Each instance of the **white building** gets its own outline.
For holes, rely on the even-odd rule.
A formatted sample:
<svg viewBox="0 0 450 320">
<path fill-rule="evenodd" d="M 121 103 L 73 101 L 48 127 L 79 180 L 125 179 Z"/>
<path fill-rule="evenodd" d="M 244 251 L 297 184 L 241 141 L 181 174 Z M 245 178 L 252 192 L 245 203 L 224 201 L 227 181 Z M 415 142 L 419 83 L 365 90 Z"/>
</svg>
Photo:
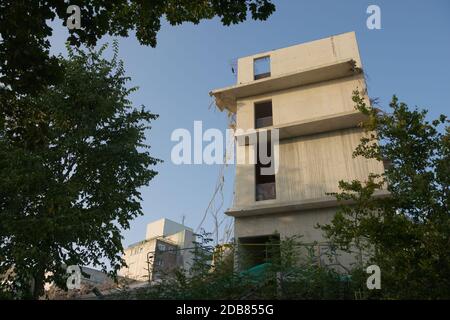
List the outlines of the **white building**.
<svg viewBox="0 0 450 320">
<path fill-rule="evenodd" d="M 128 278 L 140 281 L 153 281 L 176 268 L 182 268 L 187 271 L 190 267 L 192 263 L 192 249 L 194 246 L 195 237 L 192 229 L 176 222 L 163 218 L 147 225 L 146 235 L 145 239 L 126 248 L 124 258 L 126 262 L 127 266 L 119 271 L 119 275 Z"/>
</svg>

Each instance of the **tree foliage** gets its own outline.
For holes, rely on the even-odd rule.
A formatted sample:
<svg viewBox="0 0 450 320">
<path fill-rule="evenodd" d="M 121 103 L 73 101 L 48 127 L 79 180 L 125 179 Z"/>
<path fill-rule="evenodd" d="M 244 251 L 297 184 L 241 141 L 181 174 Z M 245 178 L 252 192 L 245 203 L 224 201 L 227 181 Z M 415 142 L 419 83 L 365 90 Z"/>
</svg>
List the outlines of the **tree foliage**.
<svg viewBox="0 0 450 320">
<path fill-rule="evenodd" d="M 141 44 L 154 46 L 163 18 L 173 25 L 189 22 L 196 24 L 202 20 L 219 17 L 223 25 L 237 24 L 247 19 L 248 13 L 255 20 L 265 20 L 276 9 L 270 0 L 211 0 L 205 1 L 175 0 L 130 1 L 82 0 L 0 0 L 0 255 L 0 274 L 14 280 L 0 282 L 15 294 L 26 294 L 32 286 L 34 298 L 40 294 L 45 279 L 63 283 L 62 264 L 91 264 L 105 266 L 103 257 L 109 260 L 115 271 L 121 264 L 120 227 L 127 228 L 129 220 L 141 213 L 139 187 L 147 185 L 156 173 L 149 168 L 158 161 L 151 157 L 144 142 L 144 131 L 156 116 L 143 109 L 134 109 L 127 97 L 134 89 L 127 89 L 123 66 L 117 59 L 117 49 L 111 62 L 100 57 L 103 49 L 98 52 L 69 49 L 69 59 L 51 55 L 49 38 L 54 34 L 49 21 L 58 20 L 64 26 L 69 15 L 66 11 L 69 5 L 78 5 L 81 10 L 81 29 L 69 30 L 68 42 L 74 48 L 85 46 L 91 49 L 103 35 L 126 36 L 132 31 Z"/>
<path fill-rule="evenodd" d="M 30 287 L 34 288 L 33 295 L 37 298 L 42 292 L 44 282 L 53 280 L 65 287 L 63 265 L 95 265 L 105 269 L 110 262 L 114 273 L 122 266 L 121 228 L 128 228 L 130 219 L 142 214 L 139 188 L 148 184 L 156 173 L 152 168 L 159 160 L 152 157 L 145 142 L 145 131 L 150 128 L 148 123 L 158 117 L 143 108 L 134 108 L 127 96 L 138 88 L 126 88 L 129 78 L 125 76 L 123 65 L 117 56 L 117 44 L 113 44 L 114 54 L 111 61 L 101 57 L 106 45 L 97 52 L 91 49 L 86 52 L 69 49 L 68 58 L 58 57 L 58 63 L 64 66 L 65 74 L 63 81 L 54 86 L 48 86 L 36 94 L 11 95 L 8 102 L 9 111 L 0 118 L 0 275 L 9 274 L 9 281 L 3 282 L 9 291 L 18 294 L 28 294 Z"/>
<path fill-rule="evenodd" d="M 60 80 L 64 72 L 57 58 L 49 54 L 50 43 L 49 38 L 52 34 L 52 29 L 48 22 L 58 18 L 64 26 L 69 15 L 66 11 L 69 5 L 79 5 L 81 12 L 81 29 L 74 29 L 70 30 L 69 42 L 73 45 L 83 44 L 89 46 L 95 45 L 98 39 L 107 34 L 115 36 L 127 36 L 132 30 L 141 44 L 146 45 L 156 46 L 157 34 L 161 27 L 161 20 L 166 19 L 172 26 L 187 22 L 198 24 L 201 20 L 219 17 L 223 25 L 237 24 L 246 20 L 249 12 L 253 19 L 265 20 L 274 12 L 275 7 L 270 0 L 211 0 L 203 1 L 181 0 L 117 0 L 113 1 L 107 0 L 46 0 L 42 1 L 28 0 L 0 0 L 0 82 L 9 88 L 17 92 L 31 92 Z"/>
<path fill-rule="evenodd" d="M 214 264 L 212 264 L 211 239 L 207 233 L 202 233 L 197 244 L 197 248 L 193 251 L 194 257 L 193 262 L 189 271 L 177 269 L 165 275 L 160 283 L 155 283 L 146 287 L 133 290 L 125 290 L 119 294 L 113 295 L 106 298 L 113 299 L 218 299 L 223 300 L 230 299 L 234 300 L 257 299 L 352 299 L 354 295 L 354 287 L 360 288 L 360 283 L 350 281 L 348 277 L 342 277 L 335 269 L 319 265 L 314 245 L 307 245 L 302 243 L 297 236 L 289 237 L 279 241 L 268 244 L 278 254 L 272 254 L 260 271 L 251 270 L 237 271 L 234 267 L 234 259 L 238 257 L 239 261 L 248 258 L 248 252 L 241 252 L 233 243 L 214 248 Z M 305 259 L 300 259 L 300 255 L 304 255 L 305 251 L 298 248 L 306 249 Z"/>
<path fill-rule="evenodd" d="M 366 135 L 354 152 L 355 157 L 360 156 L 381 161 L 387 159 L 390 163 L 383 174 L 371 174 L 366 181 L 341 181 L 339 185 L 342 192 L 335 194 L 338 200 L 353 200 L 353 205 L 343 205 L 329 225 L 321 226 L 328 237 L 341 248 L 348 251 L 368 254 L 368 259 L 358 258 L 361 267 L 365 264 L 376 264 L 381 268 L 382 278 L 381 296 L 385 298 L 450 298 L 450 292 L 450 147 L 450 129 L 446 118 L 443 114 L 437 119 L 430 122 L 426 120 L 427 110 L 411 109 L 394 95 L 390 104 L 390 113 L 383 112 L 366 104 L 360 93 L 356 91 L 353 97 L 357 109 L 369 117 L 365 124 Z M 373 196 L 376 191 L 386 187 L 390 194 L 386 199 Z"/>
</svg>

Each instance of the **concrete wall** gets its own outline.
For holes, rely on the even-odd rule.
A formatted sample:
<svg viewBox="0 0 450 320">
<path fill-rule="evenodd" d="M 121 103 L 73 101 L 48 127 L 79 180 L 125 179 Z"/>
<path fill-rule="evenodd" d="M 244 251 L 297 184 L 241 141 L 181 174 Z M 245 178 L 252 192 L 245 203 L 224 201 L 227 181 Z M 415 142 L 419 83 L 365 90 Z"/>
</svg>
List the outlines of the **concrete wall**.
<svg viewBox="0 0 450 320">
<path fill-rule="evenodd" d="M 291 201 L 311 199 L 325 197 L 325 193 L 338 191 L 338 181 L 343 180 L 350 180 L 357 179 L 363 181 L 367 179 L 369 173 L 381 173 L 384 169 L 382 162 L 360 157 L 353 158 L 352 153 L 360 142 L 361 137 L 365 134 L 361 128 L 341 130 L 283 140 L 279 143 L 279 167 L 276 176 L 276 199 L 260 201 L 255 201 L 255 170 L 252 164 L 236 165 L 235 194 L 234 207 L 240 208 L 266 203 L 281 203 Z M 253 146 L 240 146 L 237 150 L 247 149 L 254 148 Z"/>
<path fill-rule="evenodd" d="M 181 224 L 175 222 L 171 220 L 163 218 L 163 219 L 158 220 L 147 225 L 146 235 L 146 239 L 150 239 L 158 237 L 166 236 L 174 234 L 186 229 L 192 230 L 191 229 Z"/>
<path fill-rule="evenodd" d="M 345 272 L 355 261 L 355 256 L 345 252 L 337 251 L 337 255 L 328 256 L 324 253 L 330 249 L 326 244 L 321 230 L 316 228 L 317 224 L 328 224 L 334 216 L 336 208 L 328 208 L 326 209 L 310 210 L 304 211 L 252 216 L 235 218 L 235 238 L 241 240 L 242 238 L 255 236 L 279 234 L 281 240 L 288 238 L 286 237 L 301 236 L 297 240 L 306 246 L 311 246 L 314 242 L 318 242 L 313 247 L 313 254 L 320 259 L 323 264 L 333 264 L 335 269 L 339 272 Z M 300 246 L 296 248 L 301 262 L 307 255 L 306 247 Z M 239 261 L 239 252 L 235 257 L 237 258 L 236 265 L 237 269 L 242 269 L 245 258 L 245 251 L 243 251 L 244 258 Z"/>
<path fill-rule="evenodd" d="M 192 247 L 195 237 L 192 229 L 167 219 L 161 219 L 147 225 L 146 240 L 131 246 L 125 249 L 123 257 L 129 267 L 120 269 L 119 275 L 129 278 L 141 281 L 148 281 L 149 277 L 147 258 L 147 253 L 151 253 L 150 261 L 154 269 L 150 273 L 153 281 L 157 272 L 161 275 L 161 271 L 168 272 L 176 267 L 182 267 L 188 271 L 192 263 L 192 250 L 183 250 L 181 249 Z M 170 252 L 157 252 L 157 243 L 165 245 Z M 159 259 L 163 260 L 163 266 L 157 266 L 155 261 Z"/>
<path fill-rule="evenodd" d="M 315 227 L 317 223 L 326 223 L 332 218 L 335 212 L 335 208 L 327 208 L 329 209 L 312 210 L 297 212 L 291 212 L 243 217 L 235 218 L 235 238 L 265 235 L 270 235 L 278 232 L 281 238 L 290 237 L 296 235 L 301 235 L 305 236 L 302 240 L 306 242 L 322 241 L 323 239 L 321 230 L 317 230 Z"/>
<path fill-rule="evenodd" d="M 141 243 L 125 249 L 123 258 L 126 261 L 127 267 L 122 268 L 119 272 L 119 275 L 128 278 L 140 281 L 148 281 L 149 273 L 148 274 L 147 253 L 150 252 L 154 252 L 156 248 L 156 240 L 152 239 L 154 240 L 144 241 Z"/>
<path fill-rule="evenodd" d="M 179 266 L 177 259 L 178 255 L 178 246 L 172 244 L 160 239 L 156 239 L 156 251 L 152 255 L 151 263 L 152 271 L 152 275 L 151 273 L 152 280 L 161 279 Z"/>
<path fill-rule="evenodd" d="M 164 239 L 151 239 L 125 249 L 125 253 L 124 258 L 128 267 L 122 268 L 119 273 L 120 276 L 140 281 L 148 281 L 150 276 L 152 281 L 156 279 L 177 267 L 180 267 L 178 246 L 174 243 L 169 242 Z M 162 261 L 162 265 L 158 265 L 158 261 Z M 161 244 L 165 248 L 161 250 Z M 147 262 L 147 256 L 149 256 L 149 260 Z M 150 275 L 148 270 L 150 266 Z"/>
<path fill-rule="evenodd" d="M 347 59 L 354 59 L 358 67 L 362 67 L 354 31 L 330 37 L 284 48 L 265 52 L 245 57 L 238 59 L 238 76 L 237 80 L 238 84 L 245 83 L 253 81 L 253 63 L 254 59 L 267 56 L 270 56 L 271 64 L 271 75 L 276 76 L 335 62 Z"/>
<path fill-rule="evenodd" d="M 254 115 L 255 103 L 262 101 L 272 100 L 273 122 L 273 126 L 280 126 L 294 122 L 307 120 L 330 115 L 354 110 L 354 104 L 352 100 L 353 91 L 357 89 L 364 90 L 365 86 L 363 75 L 358 75 L 353 77 L 334 80 L 286 90 L 264 95 L 256 96 L 238 100 L 237 105 L 237 127 L 246 130 L 255 128 L 254 123 Z"/>
<path fill-rule="evenodd" d="M 192 230 L 186 229 L 182 231 L 167 237 L 170 241 L 172 241 L 178 245 L 179 250 L 177 254 L 177 262 L 179 266 L 188 271 L 192 265 L 193 261 L 193 252 L 192 248 L 194 247 L 195 236 Z"/>
</svg>

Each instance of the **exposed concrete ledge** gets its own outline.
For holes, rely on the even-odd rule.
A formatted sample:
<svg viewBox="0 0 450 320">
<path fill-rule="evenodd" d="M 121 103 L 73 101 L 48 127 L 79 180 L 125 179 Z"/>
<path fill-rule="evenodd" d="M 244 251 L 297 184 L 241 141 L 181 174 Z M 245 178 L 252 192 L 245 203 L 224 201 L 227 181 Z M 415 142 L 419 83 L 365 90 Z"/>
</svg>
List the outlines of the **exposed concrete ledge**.
<svg viewBox="0 0 450 320">
<path fill-rule="evenodd" d="M 280 139 L 283 139 L 308 135 L 313 134 L 333 131 L 336 130 L 345 129 L 359 126 L 362 122 L 366 120 L 367 116 L 356 110 L 345 112 L 315 118 L 276 126 L 273 128 L 279 129 Z"/>
<path fill-rule="evenodd" d="M 312 135 L 312 134 L 329 132 L 342 129 L 353 128 L 360 126 L 363 121 L 367 120 L 368 117 L 359 111 L 355 110 L 348 111 L 304 120 L 300 121 L 277 125 L 258 129 L 250 130 L 244 133 L 235 135 L 238 145 L 249 145 L 251 141 L 256 142 L 257 140 L 257 136 L 261 132 L 267 132 L 273 129 L 279 129 L 279 136 L 280 140 L 303 136 Z"/>
<path fill-rule="evenodd" d="M 345 59 L 326 64 L 295 71 L 293 72 L 261 79 L 245 83 L 235 85 L 224 88 L 211 91 L 209 96 L 214 96 L 216 100 L 216 104 L 222 112 L 226 108 L 231 112 L 236 113 L 236 101 L 241 98 L 258 95 L 264 93 L 273 92 L 290 88 L 307 85 L 324 81 L 332 80 L 355 75 L 363 71 L 358 67 L 353 59 Z"/>
<path fill-rule="evenodd" d="M 230 216 L 237 217 L 245 217 L 250 216 L 271 214 L 309 210 L 327 208 L 338 207 L 340 203 L 332 196 L 328 196 L 324 197 L 298 201 L 294 201 L 275 203 L 265 204 L 263 203 L 246 207 L 228 209 L 225 213 Z M 374 193 L 374 197 L 381 198 L 388 197 L 390 193 L 386 190 L 381 190 Z M 353 201 L 340 202 L 343 204 L 351 204 Z"/>
</svg>

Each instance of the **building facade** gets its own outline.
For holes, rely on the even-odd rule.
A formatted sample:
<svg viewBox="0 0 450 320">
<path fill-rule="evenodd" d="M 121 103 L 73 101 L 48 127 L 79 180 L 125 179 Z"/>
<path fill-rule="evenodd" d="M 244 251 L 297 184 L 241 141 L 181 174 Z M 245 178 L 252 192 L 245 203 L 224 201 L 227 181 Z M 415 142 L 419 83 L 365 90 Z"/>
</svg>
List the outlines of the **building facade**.
<svg viewBox="0 0 450 320">
<path fill-rule="evenodd" d="M 338 181 L 343 180 L 367 180 L 369 173 L 383 173 L 383 162 L 351 156 L 364 133 L 360 125 L 365 117 L 355 109 L 352 97 L 354 89 L 366 93 L 366 85 L 355 33 L 350 32 L 331 37 L 238 59 L 237 85 L 215 90 L 210 93 L 215 98 L 217 107 L 236 115 L 236 157 L 238 161 L 236 167 L 234 204 L 226 213 L 235 218 L 235 238 L 238 243 L 264 244 L 274 237 L 282 238 L 302 234 L 302 242 L 324 242 L 323 233 L 314 226 L 329 222 L 336 212 L 337 204 L 335 198 L 326 194 L 338 191 Z M 257 144 L 251 142 L 250 136 L 277 130 L 280 140 L 270 142 L 272 151 L 277 157 L 271 156 L 271 161 L 278 161 L 270 174 L 260 174 L 265 165 L 258 158 L 253 162 L 249 160 L 252 154 L 258 154 Z M 262 262 L 264 255 L 261 251 L 250 265 Z"/>
<path fill-rule="evenodd" d="M 176 268 L 182 268 L 188 271 L 192 263 L 192 256 L 195 237 L 192 229 L 168 219 L 161 219 L 147 225 L 146 236 L 144 240 L 131 245 L 124 250 L 124 258 L 127 265 L 119 271 L 119 275 L 131 279 L 142 281 L 156 281 L 167 275 Z"/>
</svg>

